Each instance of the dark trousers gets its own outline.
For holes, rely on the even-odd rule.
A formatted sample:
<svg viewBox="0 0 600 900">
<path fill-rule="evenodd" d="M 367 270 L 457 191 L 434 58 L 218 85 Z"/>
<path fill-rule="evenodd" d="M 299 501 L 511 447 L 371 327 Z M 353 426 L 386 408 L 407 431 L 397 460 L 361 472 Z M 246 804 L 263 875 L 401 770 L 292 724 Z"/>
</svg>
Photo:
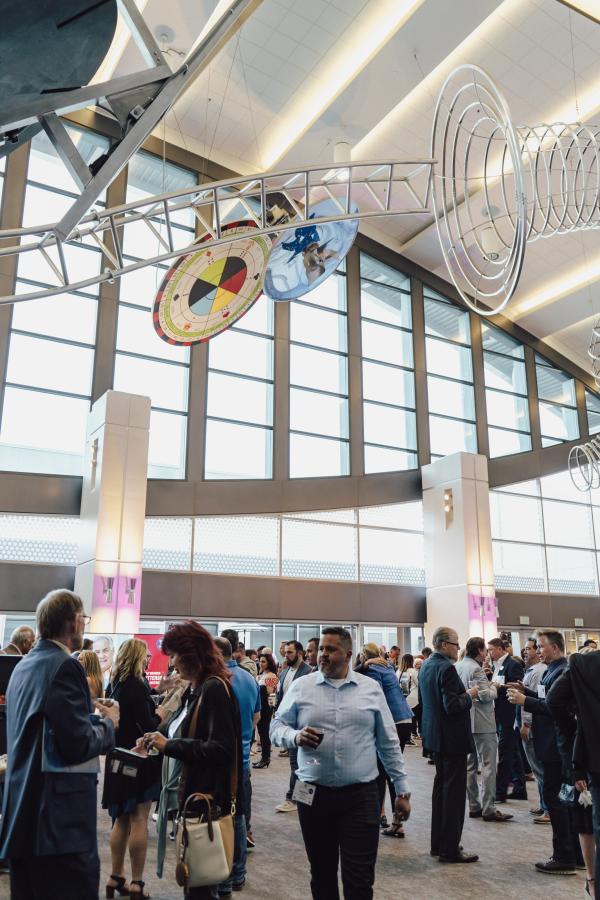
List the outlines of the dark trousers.
<svg viewBox="0 0 600 900">
<path fill-rule="evenodd" d="M 92 852 L 73 854 L 64 854 L 52 856 L 34 856 L 26 858 L 11 858 L 10 863 L 10 876 L 11 900 L 98 900 L 100 869 L 98 853 L 95 848 Z"/>
<path fill-rule="evenodd" d="M 595 883 L 600 885 L 600 773 L 593 773 L 591 777 L 591 790 L 593 801 L 593 826 L 594 832 L 596 853 L 595 870 Z"/>
<path fill-rule="evenodd" d="M 340 860 L 344 900 L 372 900 L 379 835 L 379 801 L 376 781 L 364 784 L 357 784 L 339 788 L 317 787 L 312 807 L 298 802 L 298 812 L 302 833 L 311 870 L 311 888 L 313 900 L 339 900 L 338 867 Z"/>
<path fill-rule="evenodd" d="M 553 856 L 557 861 L 574 866 L 576 859 L 574 842 L 575 838 L 572 829 L 570 810 L 559 801 L 558 797 L 563 780 L 561 762 L 543 762 L 543 793 L 545 805 L 551 820 L 553 847 Z"/>
<path fill-rule="evenodd" d="M 394 786 L 378 756 L 377 760 L 378 770 L 377 784 L 380 801 L 380 810 L 384 806 L 386 783 L 388 787 L 393 812 L 396 796 Z M 402 752 L 403 752 L 406 744 L 410 738 L 412 725 L 411 723 L 396 723 L 396 728 Z"/>
<path fill-rule="evenodd" d="M 449 755 L 433 753 L 436 770 L 433 786 L 431 824 L 431 854 L 452 857 L 458 856 L 460 843 L 464 822 L 467 787 L 467 755 Z"/>
<path fill-rule="evenodd" d="M 298 754 L 298 748 L 290 748 L 289 753 L 290 775 L 289 788 L 286 794 L 286 799 L 291 801 L 297 778 L 296 774 L 298 766 L 297 758 Z"/>
<path fill-rule="evenodd" d="M 421 704 L 419 704 L 413 708 L 412 733 L 415 737 L 420 733 L 421 721 Z"/>
<path fill-rule="evenodd" d="M 263 761 L 270 761 L 271 753 L 271 742 L 269 734 L 270 724 L 273 712 L 273 708 L 268 705 L 265 709 L 264 705 L 261 710 L 261 717 L 258 723 L 257 728 L 260 740 L 261 748 L 261 757 Z"/>
<path fill-rule="evenodd" d="M 526 789 L 523 768 L 520 757 L 520 734 L 514 727 L 514 723 L 508 724 L 498 723 L 497 727 L 498 741 L 498 764 L 496 786 L 496 793 L 498 798 L 503 800 L 507 798 L 508 786 L 512 780 L 515 792 L 520 793 L 526 793 Z"/>
</svg>

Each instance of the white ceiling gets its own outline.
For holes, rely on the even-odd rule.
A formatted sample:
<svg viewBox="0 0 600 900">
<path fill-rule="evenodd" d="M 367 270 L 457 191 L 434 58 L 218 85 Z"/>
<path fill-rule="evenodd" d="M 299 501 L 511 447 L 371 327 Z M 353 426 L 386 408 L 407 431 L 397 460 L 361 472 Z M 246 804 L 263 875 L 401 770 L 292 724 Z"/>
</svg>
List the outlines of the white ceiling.
<svg viewBox="0 0 600 900">
<path fill-rule="evenodd" d="M 507 100 L 516 124 L 577 120 L 576 90 L 581 121 L 600 121 L 600 26 L 553 0 L 422 0 L 404 22 L 399 20 L 398 9 L 409 5 L 409 0 L 274 0 L 264 0 L 238 34 L 178 102 L 155 133 L 244 174 L 269 168 L 333 161 L 333 144 L 346 140 L 353 148 L 353 159 L 402 158 L 429 155 L 432 112 L 441 84 L 450 70 L 463 61 L 478 64 L 490 73 Z M 600 272 L 600 240 L 595 232 L 554 237 L 528 246 L 518 291 L 505 313 L 586 369 L 591 318 L 600 311 L 600 278 L 582 286 L 586 269 L 596 261 Z M 447 279 L 432 217 L 412 217 L 372 220 L 362 230 Z M 187 53 L 217 4 L 215 0 L 148 0 L 143 15 L 153 30 L 167 24 L 176 34 L 170 46 Z M 371 59 L 361 59 L 362 41 L 389 19 Z M 115 74 L 134 70 L 141 63 L 130 41 Z M 560 297 L 541 300 L 535 294 L 559 278 L 565 280 Z M 333 89 L 331 79 L 350 64 L 350 73 Z M 181 57 L 169 52 L 167 58 L 175 68 Z M 576 289 L 567 285 L 576 274 L 580 280 Z"/>
</svg>

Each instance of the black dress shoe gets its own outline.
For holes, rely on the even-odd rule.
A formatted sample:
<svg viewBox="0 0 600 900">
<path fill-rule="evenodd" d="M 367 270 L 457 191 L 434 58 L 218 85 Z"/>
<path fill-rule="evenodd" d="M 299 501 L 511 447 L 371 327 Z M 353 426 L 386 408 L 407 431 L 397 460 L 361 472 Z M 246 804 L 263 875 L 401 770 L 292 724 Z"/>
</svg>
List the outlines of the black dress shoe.
<svg viewBox="0 0 600 900">
<path fill-rule="evenodd" d="M 508 795 L 509 799 L 514 800 L 526 800 L 528 799 L 526 791 L 518 791 L 516 792 L 514 791 Z"/>
<path fill-rule="evenodd" d="M 506 803 L 507 801 L 507 797 L 498 795 L 495 798 L 495 803 Z"/>
<path fill-rule="evenodd" d="M 472 818 L 479 818 L 483 816 L 482 810 L 479 810 L 475 811 L 470 811 L 469 813 L 469 817 Z"/>
<path fill-rule="evenodd" d="M 493 814 L 489 815 L 484 815 L 482 819 L 486 822 L 505 822 L 513 819 L 513 814 L 503 813 L 498 810 L 496 810 Z"/>
<path fill-rule="evenodd" d="M 452 864 L 465 863 L 473 863 L 479 861 L 479 857 L 477 854 L 467 853 L 462 851 L 456 856 L 451 857 L 442 855 L 438 857 L 439 862 Z"/>
<path fill-rule="evenodd" d="M 558 861 L 552 857 L 546 861 L 537 863 L 535 865 L 536 870 L 542 872 L 549 874 L 562 875 L 572 875 L 576 874 L 576 870 L 575 865 Z"/>
</svg>

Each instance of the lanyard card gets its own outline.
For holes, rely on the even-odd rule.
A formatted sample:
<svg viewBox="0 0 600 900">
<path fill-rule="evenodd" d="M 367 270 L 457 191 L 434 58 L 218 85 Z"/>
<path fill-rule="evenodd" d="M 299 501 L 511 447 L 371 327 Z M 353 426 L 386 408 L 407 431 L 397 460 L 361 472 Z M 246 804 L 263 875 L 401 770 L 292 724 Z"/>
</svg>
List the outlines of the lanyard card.
<svg viewBox="0 0 600 900">
<path fill-rule="evenodd" d="M 542 684 L 539 684 L 538 687 L 537 691 L 538 695 L 538 698 L 543 699 L 545 699 L 546 695 L 546 686 Z"/>
<path fill-rule="evenodd" d="M 316 790 L 316 784 L 306 783 L 297 780 L 292 796 L 292 800 L 303 803 L 308 806 L 312 806 Z"/>
</svg>

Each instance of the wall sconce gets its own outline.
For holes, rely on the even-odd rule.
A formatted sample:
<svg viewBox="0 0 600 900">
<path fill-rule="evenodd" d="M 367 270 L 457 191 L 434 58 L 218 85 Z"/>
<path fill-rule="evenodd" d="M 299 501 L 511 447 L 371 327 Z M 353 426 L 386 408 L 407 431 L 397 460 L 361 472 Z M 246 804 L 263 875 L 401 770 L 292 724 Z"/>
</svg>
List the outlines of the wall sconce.
<svg viewBox="0 0 600 900">
<path fill-rule="evenodd" d="M 446 488 L 443 495 L 444 503 L 445 522 L 445 526 L 447 529 L 453 520 L 453 493 L 451 488 Z"/>
<path fill-rule="evenodd" d="M 112 604 L 113 600 L 113 591 L 115 578 L 110 576 L 108 577 L 103 577 L 102 580 L 103 595 L 106 604 Z"/>
<path fill-rule="evenodd" d="M 135 605 L 136 599 L 135 593 L 137 582 L 137 578 L 133 577 L 128 577 L 130 578 L 126 578 L 126 585 L 127 603 L 131 605 Z"/>
</svg>

